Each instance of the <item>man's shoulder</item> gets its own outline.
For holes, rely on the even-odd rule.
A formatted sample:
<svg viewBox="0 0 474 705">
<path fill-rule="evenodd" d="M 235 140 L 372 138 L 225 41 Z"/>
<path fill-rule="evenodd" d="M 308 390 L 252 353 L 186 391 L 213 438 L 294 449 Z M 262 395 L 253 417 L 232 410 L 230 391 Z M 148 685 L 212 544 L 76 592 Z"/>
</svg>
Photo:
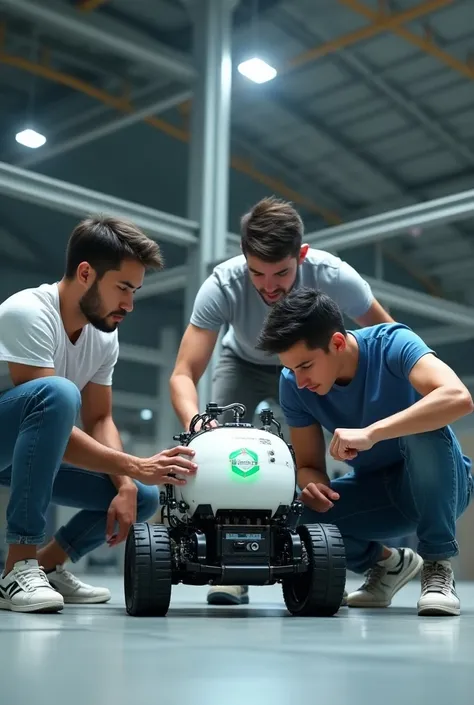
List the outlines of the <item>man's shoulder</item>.
<svg viewBox="0 0 474 705">
<path fill-rule="evenodd" d="M 10 318 L 14 318 L 17 316 L 21 318 L 27 317 L 33 319 L 48 319 L 52 320 L 59 317 L 59 312 L 55 303 L 55 297 L 57 293 L 56 285 L 46 284 L 21 290 L 16 292 L 10 296 L 0 304 L 0 317 L 8 316 Z"/>
<path fill-rule="evenodd" d="M 301 266 L 302 283 L 307 286 L 321 286 L 328 285 L 332 282 L 337 283 L 339 279 L 342 260 L 338 257 L 326 251 L 313 248 L 309 248 L 305 258 Z"/>
<path fill-rule="evenodd" d="M 398 322 L 386 322 L 353 330 L 350 332 L 358 338 L 368 341 L 378 341 L 383 344 L 388 344 L 395 339 L 401 336 L 405 339 L 414 338 L 412 339 L 418 338 L 417 334 L 408 326 L 406 324 Z"/>
<path fill-rule="evenodd" d="M 339 269 L 342 261 L 341 258 L 327 251 L 310 247 L 303 262 L 311 266 L 319 266 Z"/>
<path fill-rule="evenodd" d="M 232 287 L 234 285 L 239 285 L 244 279 L 247 273 L 247 263 L 244 255 L 238 255 L 223 262 L 215 266 L 213 270 L 213 274 L 214 276 L 222 286 Z"/>
</svg>

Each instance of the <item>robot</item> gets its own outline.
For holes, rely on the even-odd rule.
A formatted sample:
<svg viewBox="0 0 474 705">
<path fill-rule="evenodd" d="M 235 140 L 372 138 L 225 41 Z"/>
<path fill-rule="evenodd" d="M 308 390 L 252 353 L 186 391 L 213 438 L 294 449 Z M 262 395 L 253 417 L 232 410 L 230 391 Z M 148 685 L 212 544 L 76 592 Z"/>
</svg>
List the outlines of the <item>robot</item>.
<svg viewBox="0 0 474 705">
<path fill-rule="evenodd" d="M 297 524 L 304 505 L 297 499 L 296 466 L 293 449 L 284 439 L 280 425 L 269 408 L 260 413 L 261 429 L 243 421 L 246 406 L 236 403 L 221 407 L 209 402 L 205 413 L 194 416 L 188 431 L 174 436 L 174 440 L 193 448 L 198 469 L 196 475 L 181 486 L 165 485 L 161 493 L 162 523 L 136 523 L 130 528 L 125 547 L 124 584 L 126 611 L 130 616 L 167 616 L 173 586 L 180 583 L 195 585 L 264 585 L 281 584 L 284 602 L 290 614 L 297 616 L 334 616 L 341 606 L 346 580 L 346 564 L 343 540 L 336 526 L 329 524 Z M 234 420 L 219 425 L 217 418 L 231 410 Z"/>
</svg>

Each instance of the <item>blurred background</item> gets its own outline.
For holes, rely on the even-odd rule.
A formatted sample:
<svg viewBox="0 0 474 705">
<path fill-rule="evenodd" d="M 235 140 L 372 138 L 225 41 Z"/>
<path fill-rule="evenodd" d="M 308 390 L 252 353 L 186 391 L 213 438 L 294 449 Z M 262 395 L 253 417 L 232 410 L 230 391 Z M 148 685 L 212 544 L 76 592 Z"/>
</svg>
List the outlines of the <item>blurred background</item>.
<svg viewBox="0 0 474 705">
<path fill-rule="evenodd" d="M 23 288 L 62 277 L 66 241 L 78 220 L 91 213 L 106 212 L 131 218 L 162 245 L 167 271 L 149 276 L 137 297 L 135 312 L 120 327 L 121 352 L 114 380 L 114 414 L 127 451 L 143 456 L 174 444 L 172 434 L 180 430 L 169 401 L 168 380 L 196 290 L 215 264 L 239 252 L 239 218 L 259 199 L 270 194 L 292 201 L 304 218 L 308 244 L 338 254 L 369 280 L 375 294 L 395 318 L 413 327 L 474 391 L 474 59 L 474 2 L 467 0 L 0 0 L 0 300 Z M 455 568 L 458 578 L 474 578 L 474 556 L 471 546 L 474 516 L 471 508 L 460 522 L 461 555 Z M 90 555 L 87 568 L 120 569 L 120 549 Z M 456 426 L 465 452 L 474 456 L 473 416 Z M 50 531 L 69 513 L 59 509 L 51 512 Z M 202 408 L 209 399 L 209 373 L 201 384 Z M 329 461 L 332 473 L 344 470 Z"/>
</svg>

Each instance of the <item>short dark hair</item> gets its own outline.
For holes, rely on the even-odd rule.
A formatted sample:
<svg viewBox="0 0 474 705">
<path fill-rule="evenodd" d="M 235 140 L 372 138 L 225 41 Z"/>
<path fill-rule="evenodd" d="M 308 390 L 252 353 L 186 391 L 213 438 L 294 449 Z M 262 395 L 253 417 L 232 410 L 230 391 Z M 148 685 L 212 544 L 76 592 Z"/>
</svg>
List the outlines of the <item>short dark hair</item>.
<svg viewBox="0 0 474 705">
<path fill-rule="evenodd" d="M 244 255 L 250 254 L 266 262 L 278 262 L 289 256 L 298 257 L 302 243 L 304 231 L 304 227 L 302 219 L 291 203 L 276 198 L 272 196 L 261 200 L 248 212 L 241 219 L 241 240 L 242 250 Z"/>
<path fill-rule="evenodd" d="M 275 303 L 268 314 L 257 342 L 257 349 L 273 354 L 285 352 L 299 342 L 304 341 L 309 349 L 320 348 L 327 352 L 333 334 L 339 332 L 346 335 L 342 314 L 337 304 L 328 296 L 322 292 L 311 288 L 304 287 L 292 291 Z"/>
<path fill-rule="evenodd" d="M 82 220 L 74 229 L 69 239 L 66 254 L 65 278 L 73 279 L 80 263 L 86 261 L 96 272 L 99 279 L 109 270 L 119 270 L 124 259 L 133 259 L 139 261 L 146 269 L 163 270 L 164 264 L 159 245 L 153 240 L 146 236 L 135 224 L 127 220 L 109 216 L 94 216 Z"/>
</svg>

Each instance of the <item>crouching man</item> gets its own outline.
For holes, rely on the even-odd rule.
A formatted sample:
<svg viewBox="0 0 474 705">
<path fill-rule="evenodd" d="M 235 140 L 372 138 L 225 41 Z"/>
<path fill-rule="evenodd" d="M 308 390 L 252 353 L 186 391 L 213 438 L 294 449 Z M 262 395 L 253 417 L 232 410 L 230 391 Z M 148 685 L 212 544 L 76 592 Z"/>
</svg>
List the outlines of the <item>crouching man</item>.
<svg viewBox="0 0 474 705">
<path fill-rule="evenodd" d="M 421 595 L 417 606 L 419 615 L 460 615 L 460 605 L 450 561 L 458 552 L 456 521 L 470 503 L 473 486 L 470 460 L 464 456 L 450 424 L 473 411 L 472 396 L 454 372 L 409 328 L 399 323 L 386 323 L 346 332 L 339 307 L 324 293 L 307 288 L 294 291 L 276 303 L 268 314 L 258 342 L 258 349 L 277 355 L 284 367 L 280 380 L 280 404 L 285 415 L 296 457 L 298 484 L 305 507 L 301 523 L 333 523 L 339 528 L 345 543 L 348 569 L 367 574 L 364 584 L 346 598 L 350 607 L 388 607 L 397 591 L 421 571 Z M 331 482 L 326 472 L 323 427 L 333 435 L 329 450 L 332 457 L 353 466 L 346 475 Z M 417 553 L 408 548 L 390 549 L 383 544 L 384 540 L 416 532 L 418 540 Z"/>
<path fill-rule="evenodd" d="M 102 544 L 114 546 L 124 540 L 132 523 L 149 519 L 159 506 L 158 484 L 183 484 L 170 473 L 194 474 L 196 467 L 189 459 L 191 452 L 184 447 L 168 448 L 147 459 L 125 454 L 112 412 L 112 380 L 119 353 L 118 325 L 133 309 L 134 292 L 142 285 L 146 269 L 162 270 L 163 264 L 159 246 L 131 223 L 115 218 L 88 218 L 76 226 L 68 242 L 65 273 L 61 281 L 16 292 L 0 305 L 0 363 L 6 382 L 0 393 L 0 485 L 9 488 L 6 539 L 9 549 L 0 579 L 0 608 L 21 612 L 58 612 L 67 603 L 82 604 L 107 602 L 111 596 L 108 589 L 84 583 L 63 567 L 68 559 L 74 563 Z M 79 510 L 44 547 L 47 509 L 51 503 L 72 507 Z M 79 413 L 83 429 L 76 425 Z"/>
</svg>

